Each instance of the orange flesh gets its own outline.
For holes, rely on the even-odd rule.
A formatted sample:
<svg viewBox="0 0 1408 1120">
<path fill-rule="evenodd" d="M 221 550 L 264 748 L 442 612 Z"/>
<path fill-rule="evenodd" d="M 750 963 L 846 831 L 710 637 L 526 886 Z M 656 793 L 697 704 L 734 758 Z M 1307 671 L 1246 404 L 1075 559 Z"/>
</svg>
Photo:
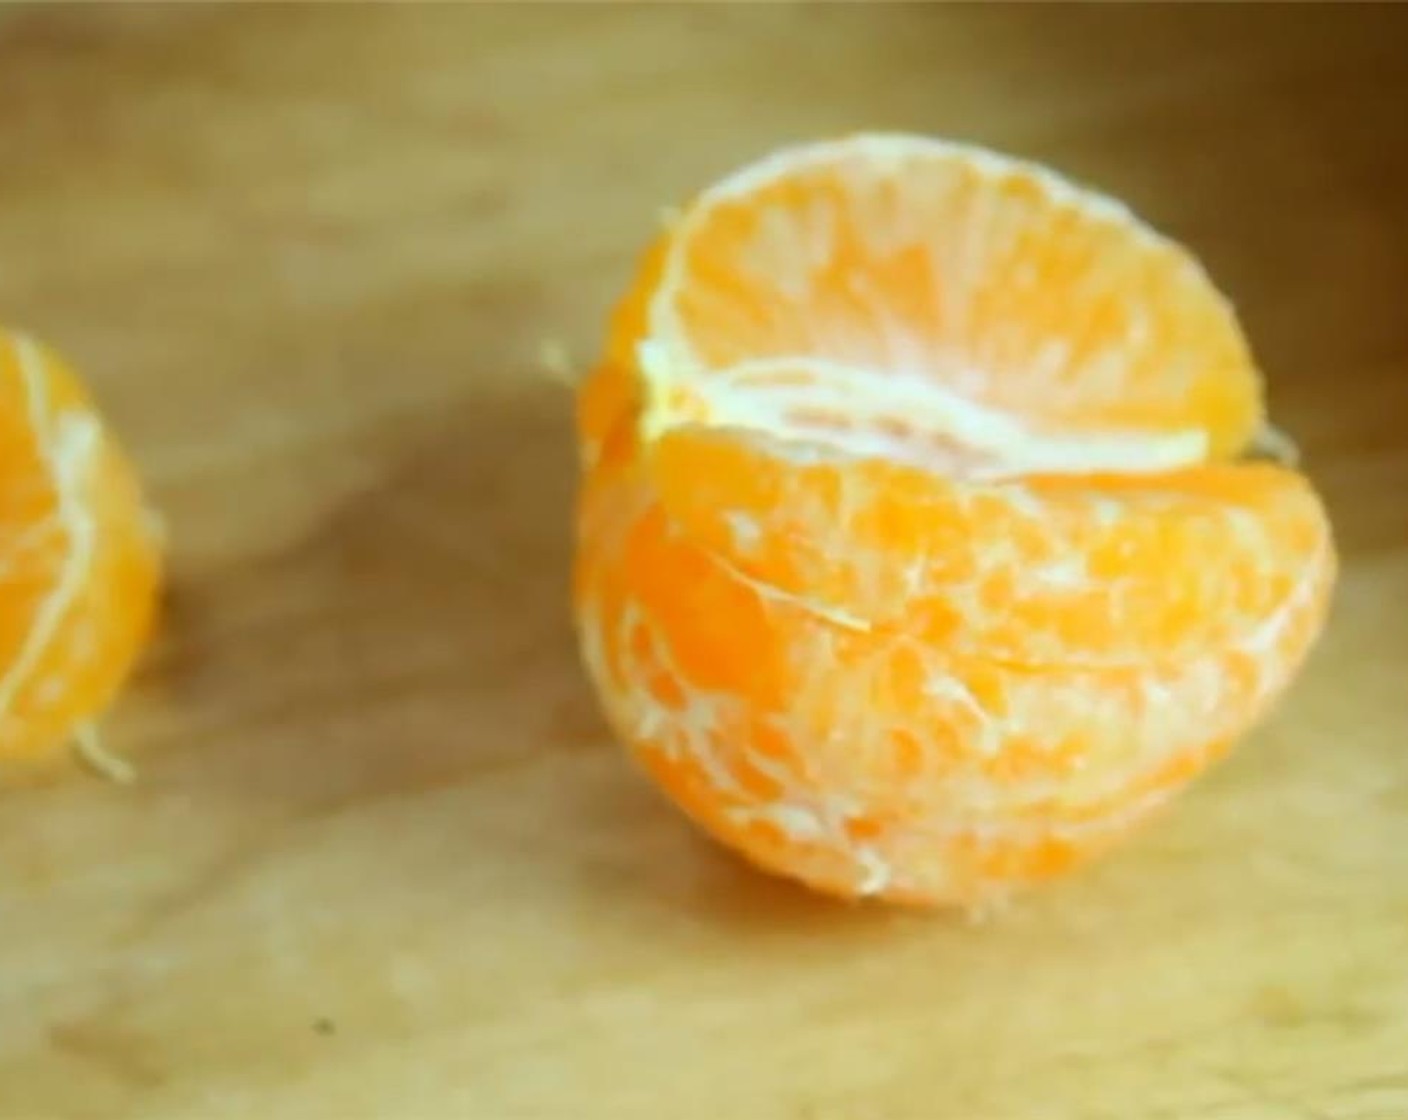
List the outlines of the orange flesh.
<svg viewBox="0 0 1408 1120">
<path fill-rule="evenodd" d="M 79 383 L 54 354 L 21 335 L 0 336 L 0 572 L 0 779 L 53 757 L 108 707 L 128 674 L 152 624 L 159 567 L 154 523 L 145 511 L 132 468 L 103 427 Z"/>
<path fill-rule="evenodd" d="M 1336 568 L 1325 511 L 1304 478 L 1279 466 L 1233 462 L 1262 422 L 1260 382 L 1230 311 L 1186 253 L 1146 231 L 1116 207 L 1016 164 L 917 142 L 860 139 L 791 154 L 707 193 L 650 255 L 618 312 L 606 360 L 581 389 L 579 419 L 584 475 L 578 522 L 577 617 L 587 663 L 614 729 L 666 791 L 702 827 L 761 866 L 841 896 L 981 906 L 1020 884 L 1066 872 L 1113 843 L 1253 725 L 1289 683 L 1321 628 Z"/>
</svg>

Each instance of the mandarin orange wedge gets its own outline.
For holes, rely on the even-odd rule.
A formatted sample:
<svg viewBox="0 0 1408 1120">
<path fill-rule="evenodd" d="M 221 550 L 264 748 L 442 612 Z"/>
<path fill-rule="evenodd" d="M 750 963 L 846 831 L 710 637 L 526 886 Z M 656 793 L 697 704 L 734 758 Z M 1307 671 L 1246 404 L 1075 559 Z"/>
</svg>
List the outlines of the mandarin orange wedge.
<svg viewBox="0 0 1408 1120">
<path fill-rule="evenodd" d="M 705 830 L 761 867 L 835 895 L 976 908 L 1074 868 L 1111 846 L 1260 720 L 1293 679 L 1323 626 L 1337 567 L 1325 509 L 1301 473 L 1253 453 L 1268 433 L 1260 378 L 1233 312 L 1189 253 L 1144 225 L 1121 205 L 1028 163 L 942 141 L 879 134 L 785 150 L 703 192 L 652 247 L 616 315 L 604 359 L 579 389 L 581 467 L 574 602 L 584 659 L 614 730 L 672 799 Z"/>
<path fill-rule="evenodd" d="M 0 533 L 4 534 L 0 574 L 0 785 L 13 776 L 31 776 L 71 744 L 97 760 L 93 726 L 126 680 L 153 621 L 160 565 L 155 521 L 146 511 L 132 467 L 100 419 L 80 383 L 55 354 L 24 335 L 0 332 Z"/>
</svg>

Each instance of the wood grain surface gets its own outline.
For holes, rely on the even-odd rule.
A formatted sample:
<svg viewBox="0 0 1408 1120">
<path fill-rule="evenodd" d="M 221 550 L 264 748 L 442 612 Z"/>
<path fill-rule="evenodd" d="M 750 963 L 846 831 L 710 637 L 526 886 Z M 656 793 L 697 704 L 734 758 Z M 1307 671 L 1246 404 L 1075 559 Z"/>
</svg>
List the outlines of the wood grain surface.
<svg viewBox="0 0 1408 1120">
<path fill-rule="evenodd" d="M 7 8 L 0 23 L 0 317 L 43 334 L 79 363 L 140 463 L 173 530 L 173 587 L 163 633 L 107 734 L 143 771 L 130 790 L 84 776 L 0 797 L 0 1116 L 7 1120 L 439 1120 L 449 1118 L 897 1120 L 1403 1120 L 1408 1111 L 1408 8 L 1385 7 L 426 6 L 269 7 Z M 695 836 L 611 745 L 579 670 L 565 606 L 573 461 L 565 396 L 538 368 L 544 339 L 582 361 L 660 206 L 779 143 L 874 126 L 957 135 L 1041 159 L 1113 191 L 1200 252 L 1239 305 L 1270 380 L 1276 417 L 1300 440 L 1334 513 L 1346 566 L 1331 630 L 1279 716 L 1142 838 L 1093 871 L 987 924 L 835 906 L 754 874 Z"/>
</svg>

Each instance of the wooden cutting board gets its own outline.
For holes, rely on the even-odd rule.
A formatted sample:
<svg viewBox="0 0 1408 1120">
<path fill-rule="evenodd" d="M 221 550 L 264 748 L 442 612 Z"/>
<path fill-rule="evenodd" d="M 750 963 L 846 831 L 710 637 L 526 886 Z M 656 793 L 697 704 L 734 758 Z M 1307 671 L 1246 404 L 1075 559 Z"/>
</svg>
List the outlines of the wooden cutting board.
<svg viewBox="0 0 1408 1120">
<path fill-rule="evenodd" d="M 497 1120 L 502 1117 L 843 1120 L 1397 1120 L 1408 1115 L 1408 73 L 1408 9 L 1386 7 L 393 7 L 9 8 L 0 30 L 0 317 L 43 334 L 80 363 L 147 475 L 174 532 L 173 587 L 163 634 L 106 733 L 143 773 L 130 790 L 87 777 L 0 798 L 0 1115 L 7 1120 Z M 640 780 L 609 741 L 578 668 L 566 612 L 567 523 L 574 465 L 565 395 L 539 368 L 545 340 L 586 361 L 599 341 L 599 321 L 662 206 L 778 143 L 875 126 L 957 135 L 1047 161 L 1118 194 L 1200 252 L 1239 304 L 1269 376 L 1276 415 L 1301 441 L 1335 516 L 1346 565 L 1333 626 L 1280 715 L 1139 840 L 1092 872 L 987 924 L 835 906 L 754 874 L 701 840 Z"/>
</svg>

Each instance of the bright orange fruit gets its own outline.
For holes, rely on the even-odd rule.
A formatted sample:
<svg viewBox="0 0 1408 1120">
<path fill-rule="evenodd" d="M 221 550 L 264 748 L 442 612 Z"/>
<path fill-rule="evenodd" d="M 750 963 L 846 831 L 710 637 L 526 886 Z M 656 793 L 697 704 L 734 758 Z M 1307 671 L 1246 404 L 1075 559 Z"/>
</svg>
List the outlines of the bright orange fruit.
<svg viewBox="0 0 1408 1120">
<path fill-rule="evenodd" d="M 580 389 L 581 484 L 574 607 L 585 660 L 614 730 L 693 820 L 759 865 L 835 895 L 976 906 L 1077 866 L 1121 837 L 1257 722 L 1292 679 L 1322 627 L 1337 567 L 1328 520 L 1312 486 L 1292 468 L 1248 457 L 1266 427 L 1261 382 L 1234 314 L 1192 257 L 1112 201 L 1035 166 L 968 147 L 903 136 L 863 136 L 781 152 L 705 191 L 652 248 L 616 316 L 605 359 Z"/>
<path fill-rule="evenodd" d="M 27 337 L 0 332 L 0 585 L 0 779 L 56 757 L 67 743 L 91 743 L 91 728 L 122 686 L 152 624 L 159 576 L 156 521 L 146 512 L 132 467 L 103 424 L 76 378 L 53 353 Z"/>
</svg>

